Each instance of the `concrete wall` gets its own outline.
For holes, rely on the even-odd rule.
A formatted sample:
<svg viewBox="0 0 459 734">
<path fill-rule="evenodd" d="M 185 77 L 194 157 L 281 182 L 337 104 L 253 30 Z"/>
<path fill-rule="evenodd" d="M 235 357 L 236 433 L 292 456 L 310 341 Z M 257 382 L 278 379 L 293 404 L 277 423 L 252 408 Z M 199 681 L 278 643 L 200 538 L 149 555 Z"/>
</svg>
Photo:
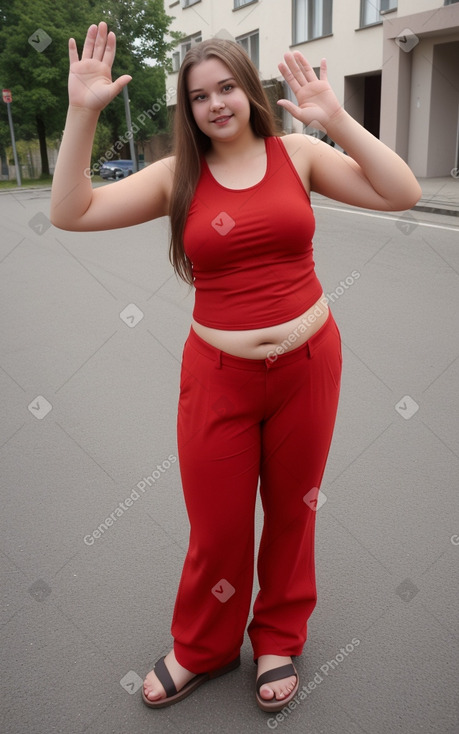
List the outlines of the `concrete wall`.
<svg viewBox="0 0 459 734">
<path fill-rule="evenodd" d="M 418 176 L 448 175 L 454 165 L 450 165 L 457 136 L 457 99 L 459 62 L 453 41 L 459 40 L 459 3 L 444 7 L 443 0 L 399 0 L 398 9 L 381 15 L 382 23 L 360 29 L 360 0 L 334 0 L 332 35 L 292 46 L 292 0 L 261 0 L 234 11 L 233 0 L 203 0 L 184 10 L 179 2 L 165 0 L 166 13 L 177 16 L 172 27 L 189 35 L 201 31 L 203 39 L 219 34 L 235 38 L 258 29 L 260 42 L 260 76 L 262 80 L 281 79 L 277 66 L 287 50 L 299 49 L 315 68 L 319 66 L 321 58 L 326 57 L 330 82 L 341 103 L 359 122 L 363 122 L 364 76 L 382 70 L 380 138 L 406 160 Z M 403 51 L 397 40 L 408 29 L 415 34 L 415 45 Z M 288 116 L 284 125 L 285 131 L 302 131 L 302 124 Z M 167 87 L 174 86 L 176 73 L 167 78 Z"/>
<path fill-rule="evenodd" d="M 381 105 L 381 139 L 404 158 L 418 177 L 447 176 L 455 165 L 455 156 L 458 121 L 458 110 L 459 80 L 458 75 L 459 57 L 454 42 L 459 40 L 459 3 L 448 6 L 440 6 L 436 9 L 401 17 L 393 18 L 390 24 L 384 24 L 383 67 Z M 413 34 L 412 48 L 404 51 L 396 41 L 409 28 Z M 451 45 L 448 51 L 443 44 Z M 395 103 L 396 115 L 393 108 Z"/>
<path fill-rule="evenodd" d="M 381 68 L 382 46 L 383 41 L 382 26 L 374 26 L 358 31 L 360 15 L 360 0 L 335 0 L 333 12 L 333 35 L 293 46 L 292 41 L 292 0 L 264 0 L 233 11 L 233 0 L 203 0 L 187 8 L 181 8 L 180 3 L 164 0 L 167 14 L 177 17 L 171 27 L 189 36 L 201 30 L 203 39 L 218 35 L 226 35 L 234 38 L 258 29 L 260 41 L 260 76 L 262 80 L 281 79 L 278 66 L 285 52 L 297 49 L 303 53 L 313 66 L 318 67 L 322 57 L 326 57 L 330 82 L 342 104 L 345 100 L 345 76 L 375 71 Z M 290 120 L 290 129 L 301 131 L 302 126 L 297 120 Z M 166 84 L 167 88 L 175 83 L 176 73 L 168 77 Z"/>
<path fill-rule="evenodd" d="M 435 44 L 433 48 L 433 54 L 431 108 L 428 145 L 427 168 L 429 176 L 443 176 L 445 171 L 450 171 L 457 166 L 457 147 L 459 120 L 459 40 L 454 42 Z"/>
<path fill-rule="evenodd" d="M 406 125 L 408 132 L 406 143 L 403 147 L 406 159 L 411 168 L 420 175 L 427 175 L 427 144 L 429 136 L 430 112 L 432 93 L 432 78 L 433 42 L 425 38 L 413 51 L 411 77 L 411 93 L 408 97 L 410 105 L 408 110 L 399 110 L 399 128 Z"/>
<path fill-rule="evenodd" d="M 399 0 L 398 7 L 399 5 L 398 15 L 407 15 L 429 11 L 435 12 L 440 7 L 444 6 L 444 0 Z"/>
</svg>

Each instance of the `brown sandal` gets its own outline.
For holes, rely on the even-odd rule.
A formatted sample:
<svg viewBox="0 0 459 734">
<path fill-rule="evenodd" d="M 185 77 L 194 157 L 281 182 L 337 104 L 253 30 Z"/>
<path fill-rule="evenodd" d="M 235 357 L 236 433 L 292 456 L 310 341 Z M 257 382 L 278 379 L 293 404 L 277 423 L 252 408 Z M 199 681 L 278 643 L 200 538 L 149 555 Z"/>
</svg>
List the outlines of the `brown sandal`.
<svg viewBox="0 0 459 734">
<path fill-rule="evenodd" d="M 293 664 L 286 664 L 286 665 L 271 669 L 260 675 L 256 682 L 256 698 L 258 706 L 265 711 L 272 712 L 279 711 L 285 707 L 294 697 L 298 691 L 299 683 L 299 676 Z M 270 699 L 264 699 L 259 695 L 261 686 L 268 683 L 292 676 L 295 675 L 297 679 L 295 687 L 289 695 L 282 699 L 278 699 L 274 696 Z"/>
<path fill-rule="evenodd" d="M 197 688 L 208 680 L 218 677 L 237 668 L 240 664 L 240 654 L 233 661 L 222 667 L 207 673 L 197 674 L 186 684 L 178 691 L 164 661 L 166 656 L 161 657 L 154 667 L 154 672 L 166 691 L 166 697 L 155 700 L 151 700 L 146 697 L 143 686 L 142 689 L 142 698 L 145 704 L 151 708 L 158 708 L 168 706 L 180 701 L 192 693 Z"/>
</svg>

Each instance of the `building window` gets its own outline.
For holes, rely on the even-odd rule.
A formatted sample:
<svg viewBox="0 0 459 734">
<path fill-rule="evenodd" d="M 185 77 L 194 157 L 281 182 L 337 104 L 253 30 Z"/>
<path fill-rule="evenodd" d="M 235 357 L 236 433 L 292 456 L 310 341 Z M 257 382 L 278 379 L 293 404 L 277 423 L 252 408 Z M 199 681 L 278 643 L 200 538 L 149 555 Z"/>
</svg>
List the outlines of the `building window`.
<svg viewBox="0 0 459 734">
<path fill-rule="evenodd" d="M 202 1 L 200 0 L 182 0 L 182 8 L 186 8 L 197 3 L 198 2 Z"/>
<path fill-rule="evenodd" d="M 382 22 L 381 14 L 389 11 L 396 10 L 398 5 L 398 0 L 361 0 L 361 12 L 360 27 L 364 27 L 370 25 Z"/>
<path fill-rule="evenodd" d="M 259 66 L 259 32 L 255 31 L 250 33 L 240 36 L 235 39 L 244 49 L 247 53 L 258 70 Z"/>
<path fill-rule="evenodd" d="M 234 4 L 233 9 L 235 10 L 244 6 L 245 5 L 250 4 L 259 0 L 234 0 Z"/>
<path fill-rule="evenodd" d="M 193 45 L 202 41 L 202 36 L 201 32 L 200 32 L 188 37 L 184 39 L 180 44 L 178 48 L 172 55 L 172 71 L 175 72 L 179 71 L 182 62 L 186 53 Z"/>
<path fill-rule="evenodd" d="M 293 0 L 293 44 L 309 41 L 332 33 L 332 0 Z"/>
</svg>

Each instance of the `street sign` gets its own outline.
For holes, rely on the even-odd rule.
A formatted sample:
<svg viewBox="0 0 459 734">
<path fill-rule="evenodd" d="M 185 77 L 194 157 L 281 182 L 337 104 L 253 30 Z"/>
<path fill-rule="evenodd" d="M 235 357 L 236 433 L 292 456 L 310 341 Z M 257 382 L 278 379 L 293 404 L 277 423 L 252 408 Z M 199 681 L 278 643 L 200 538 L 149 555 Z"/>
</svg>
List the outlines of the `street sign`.
<svg viewBox="0 0 459 734">
<path fill-rule="evenodd" d="M 4 89 L 2 90 L 3 102 L 7 103 L 11 103 L 12 101 L 12 95 L 10 90 L 8 89 Z"/>
</svg>

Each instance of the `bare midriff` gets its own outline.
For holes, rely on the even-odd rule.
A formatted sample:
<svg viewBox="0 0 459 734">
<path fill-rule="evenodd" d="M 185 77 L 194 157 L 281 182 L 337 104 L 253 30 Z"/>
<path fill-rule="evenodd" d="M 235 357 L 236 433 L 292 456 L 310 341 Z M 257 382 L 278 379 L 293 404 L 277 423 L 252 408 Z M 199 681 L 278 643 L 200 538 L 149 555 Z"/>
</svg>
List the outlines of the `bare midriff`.
<svg viewBox="0 0 459 734">
<path fill-rule="evenodd" d="M 301 315 L 289 321 L 269 327 L 244 330 L 222 330 L 204 326 L 192 319 L 192 328 L 202 339 L 218 349 L 232 355 L 250 359 L 268 359 L 299 347 L 307 341 L 325 322 L 328 316 L 328 305 L 323 293 L 321 298 L 311 307 Z"/>
</svg>

